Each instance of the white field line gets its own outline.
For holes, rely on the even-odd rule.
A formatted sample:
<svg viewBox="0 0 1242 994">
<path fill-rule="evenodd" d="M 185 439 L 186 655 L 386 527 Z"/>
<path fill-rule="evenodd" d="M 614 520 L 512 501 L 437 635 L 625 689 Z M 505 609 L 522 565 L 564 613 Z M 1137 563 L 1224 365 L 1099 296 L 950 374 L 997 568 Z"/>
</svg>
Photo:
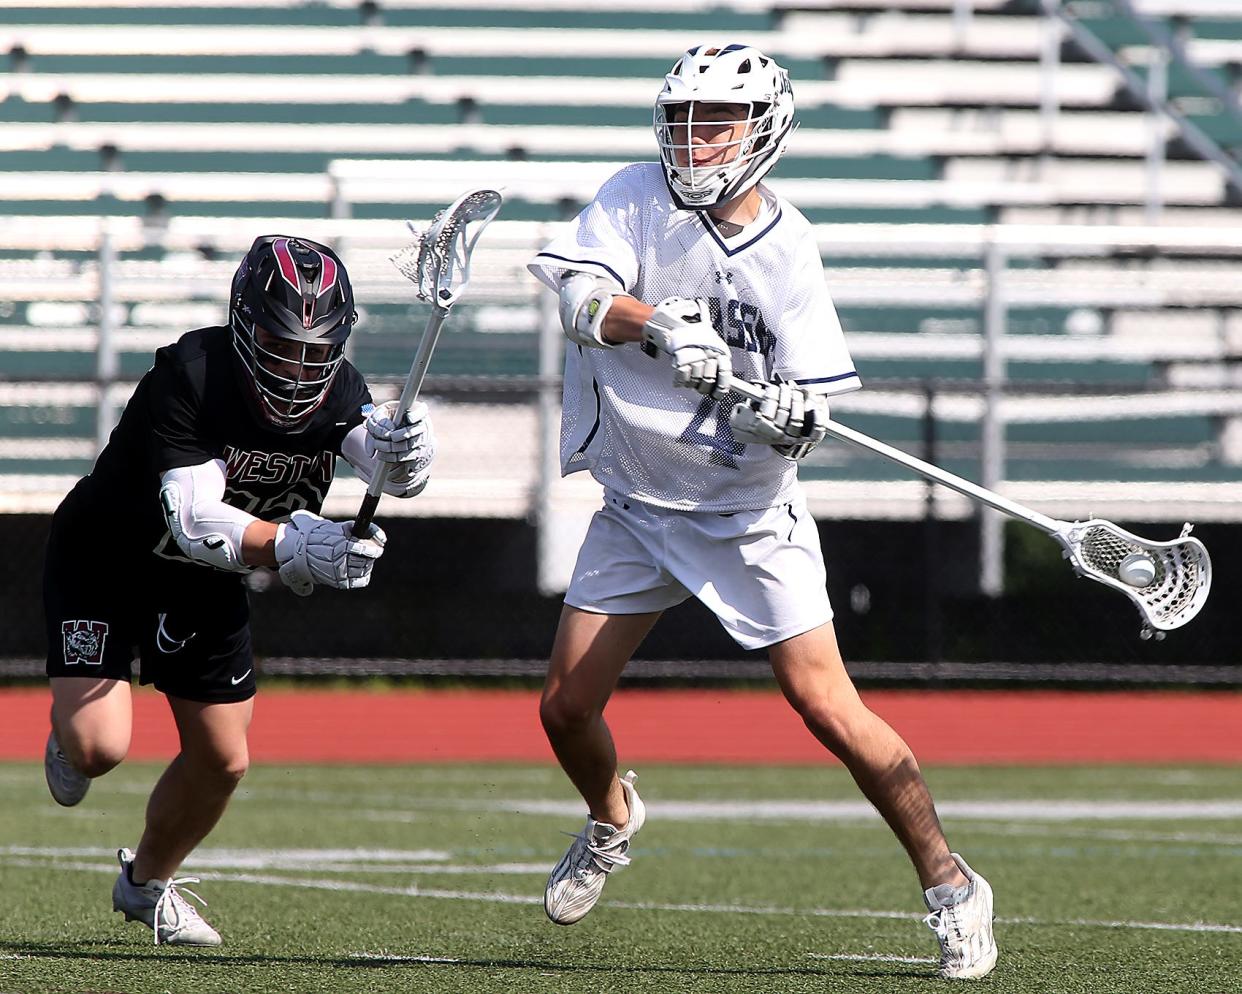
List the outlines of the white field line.
<svg viewBox="0 0 1242 994">
<path fill-rule="evenodd" d="M 546 861 L 537 863 L 459 864 L 436 862 L 396 862 L 402 855 L 392 851 L 323 850 L 324 858 L 320 858 L 316 850 L 289 850 L 287 856 L 278 850 L 205 850 L 194 853 L 184 865 L 187 870 L 276 870 L 294 872 L 392 874 L 479 875 L 546 875 L 548 868 Z M 0 856 L 26 857 L 30 860 L 24 865 L 36 865 L 37 858 L 60 859 L 67 857 L 97 857 L 103 855 L 98 848 L 70 848 L 9 846 L 0 848 Z M 409 851 L 408 859 L 429 858 L 421 851 Z M 431 853 L 430 860 L 447 859 L 448 853 Z"/>
<path fill-rule="evenodd" d="M 937 810 L 942 817 L 963 820 L 1009 820 L 1033 822 L 1096 821 L 1242 819 L 1242 800 L 1230 799 L 1186 801 L 1109 800 L 990 800 L 937 802 Z M 698 821 L 708 819 L 744 820 L 840 821 L 871 820 L 880 816 L 866 801 L 661 801 L 647 801 L 648 814 L 663 821 Z M 488 802 L 486 806 L 494 810 L 533 815 L 582 816 L 582 802 L 511 800 Z"/>
<path fill-rule="evenodd" d="M 1190 832 L 1161 832 L 1093 827 L 1076 829 L 1068 827 L 1032 824 L 1000 823 L 981 822 L 972 826 L 973 831 L 1020 837 L 1055 837 L 1084 838 L 1098 841 L 1182 845 L 1242 846 L 1242 835 Z"/>
<path fill-rule="evenodd" d="M 509 894 L 493 891 L 471 891 L 421 887 L 414 885 L 403 887 L 370 884 L 353 881 L 284 877 L 260 873 L 212 873 L 211 880 L 303 889 L 441 900 L 458 900 L 511 905 L 538 905 L 543 903 L 543 894 Z M 706 914 L 741 914 L 761 916 L 807 916 L 833 918 L 918 921 L 923 915 L 906 912 L 865 909 L 785 908 L 764 906 L 605 901 L 609 907 L 630 910 L 666 911 Z M 1014 925 L 1063 926 L 1201 933 L 1242 934 L 1242 924 L 1199 922 L 1189 923 L 1078 919 L 1043 919 L 1031 917 L 997 917 L 997 923 Z M 64 860 L 48 861 L 15 856 L 0 859 L 0 865 L 56 870 L 81 871 L 116 874 L 115 865 Z"/>
<path fill-rule="evenodd" d="M 937 964 L 938 960 L 934 958 L 905 956 L 881 954 L 826 954 L 810 953 L 806 956 L 813 959 L 837 961 L 893 963 L 910 964 Z"/>
<path fill-rule="evenodd" d="M 347 954 L 347 958 L 360 961 L 404 962 L 432 964 L 456 964 L 462 961 L 456 958 L 425 955 L 402 955 L 383 952 L 377 953 L 353 952 Z"/>
<path fill-rule="evenodd" d="M 405 850 L 354 848 L 307 849 L 233 848 L 207 846 L 195 850 L 191 866 L 258 869 L 287 866 L 291 862 L 348 862 L 356 866 L 361 863 L 390 863 L 448 861 L 455 855 L 449 851 L 425 849 Z M 113 850 L 103 850 L 99 847 L 38 847 L 10 845 L 0 847 L 0 855 L 20 855 L 53 857 L 114 855 Z"/>
</svg>

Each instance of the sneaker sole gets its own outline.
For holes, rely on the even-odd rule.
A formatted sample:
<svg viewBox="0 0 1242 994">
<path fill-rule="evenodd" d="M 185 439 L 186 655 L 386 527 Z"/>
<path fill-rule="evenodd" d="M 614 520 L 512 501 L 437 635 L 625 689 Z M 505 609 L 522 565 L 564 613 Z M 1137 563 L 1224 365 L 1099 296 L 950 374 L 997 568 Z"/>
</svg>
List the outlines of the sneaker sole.
<svg viewBox="0 0 1242 994">
<path fill-rule="evenodd" d="M 944 979 L 955 980 L 973 980 L 982 979 L 992 972 L 997 962 L 998 956 L 998 949 L 994 946 L 991 951 L 990 955 L 981 962 L 973 966 L 968 970 L 952 974 L 940 974 Z"/>
<path fill-rule="evenodd" d="M 55 778 L 51 770 L 57 761 L 45 753 L 45 779 L 50 793 L 54 801 L 64 807 L 74 807 L 81 803 L 90 789 L 90 783 L 89 778 L 78 794 L 63 794 L 58 791 Z"/>
</svg>

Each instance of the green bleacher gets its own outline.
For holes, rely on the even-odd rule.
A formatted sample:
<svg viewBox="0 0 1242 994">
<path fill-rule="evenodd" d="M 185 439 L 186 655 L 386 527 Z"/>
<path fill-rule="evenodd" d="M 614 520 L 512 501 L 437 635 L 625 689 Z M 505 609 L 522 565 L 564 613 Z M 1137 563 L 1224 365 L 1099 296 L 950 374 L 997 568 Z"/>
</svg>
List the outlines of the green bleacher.
<svg viewBox="0 0 1242 994">
<path fill-rule="evenodd" d="M 799 206 L 828 238 L 838 225 L 991 225 L 1023 216 L 1063 222 L 1096 205 L 1062 193 L 1040 172 L 1051 162 L 1071 171 L 1102 161 L 1139 169 L 1145 149 L 1140 127 L 1129 145 L 1103 146 L 1091 136 L 1090 119 L 1143 122 L 1132 102 L 1071 44 L 1062 45 L 1061 129 L 1046 149 L 1026 138 L 1042 103 L 1038 88 L 1015 92 L 1012 71 L 1038 71 L 1038 51 L 1020 59 L 988 50 L 1003 33 L 967 33 L 941 53 L 916 50 L 919 37 L 878 15 L 922 17 L 939 31 L 954 18 L 954 3 L 773 4 L 769 10 L 723 6 L 667 13 L 652 1 L 645 9 L 482 7 L 308 3 L 296 5 L 6 7 L 0 10 L 0 36 L 10 40 L 0 102 L 0 214 L 37 227 L 40 219 L 147 218 L 152 243 L 122 251 L 120 262 L 165 259 L 159 234 L 168 219 L 235 219 L 239 229 L 278 216 L 294 229 L 340 212 L 359 222 L 426 218 L 444 198 L 376 183 L 359 200 L 331 198 L 330 164 L 347 159 L 442 163 L 449 177 L 457 164 L 536 161 L 553 176 L 570 163 L 625 161 L 634 135 L 650 138 L 650 103 L 678 50 L 629 44 L 626 32 L 660 32 L 652 38 L 759 33 L 790 50 L 774 53 L 793 73 L 801 129 L 773 181 L 836 188 Z M 917 392 L 921 383 L 967 396 L 984 371 L 980 356 L 959 354 L 942 330 L 978 341 L 984 324 L 982 300 L 953 298 L 953 277 L 977 278 L 979 254 L 946 244 L 942 252 L 825 253 L 844 328 L 858 343 L 858 366 L 869 389 Z M 1242 468 L 1222 455 L 1218 439 L 1224 415 L 1193 413 L 1008 425 L 1007 473 L 1012 480 L 1179 479 L 1242 481 Z M 46 406 L 9 387 L 29 383 L 87 386 L 95 374 L 92 350 L 30 343 L 0 350 L 0 477 L 83 472 L 91 453 L 32 444 L 94 439 L 94 401 L 84 389 Z M 1053 404 L 1065 404 L 1074 384 L 1135 392 L 1165 390 L 1170 363 L 1233 363 L 1232 346 L 1152 359 L 1140 348 L 1104 358 L 1076 347 L 1070 324 L 1084 309 L 1098 316 L 1101 338 L 1113 337 L 1118 304 L 1105 273 L 1098 281 L 1105 303 L 1011 302 L 1007 331 L 1048 345 L 1047 357 L 1010 359 L 1005 374 L 1021 392 L 1045 385 Z M 446 390 L 473 377 L 534 383 L 539 371 L 534 285 L 519 275 L 496 300 L 461 305 L 437 352 L 433 380 Z M 391 295 L 373 302 L 355 340 L 354 359 L 369 376 L 391 380 L 404 375 L 417 309 Z M 221 52 L 107 51 L 72 43 L 74 32 L 108 26 L 140 32 L 168 28 L 220 32 Z M 1175 63 L 1169 74 L 1169 101 L 1226 150 L 1242 148 L 1239 118 L 1211 105 L 1194 75 Z M 1130 17 L 1106 3 L 1069 3 L 1071 12 L 1114 51 L 1142 55 L 1149 38 Z M 866 269 L 927 271 L 935 286 L 908 302 L 871 297 L 850 283 Z M 1226 228 L 1242 220 L 1234 196 L 1210 203 L 1174 194 L 1163 207 L 1181 225 Z M 924 428 L 918 417 L 882 414 L 842 401 L 842 416 L 866 431 L 917 448 Z M 978 422 L 946 419 L 938 427 L 946 467 L 978 475 Z M 806 467 L 810 478 L 890 479 L 898 471 L 836 447 Z M 503 221 L 553 223 L 573 214 L 583 198 L 526 196 L 509 194 Z M 31 319 L 34 296 L 0 307 L 0 327 L 32 337 L 85 327 Z M 970 23 L 985 29 L 1030 22 L 1040 11 L 1030 0 L 977 4 Z M 2 246 L 0 260 L 64 261 L 90 269 L 90 252 Z M 1237 19 L 1198 16 L 1188 23 L 1195 39 L 1242 40 L 1242 5 Z M 283 29 L 288 41 L 273 52 L 228 52 L 228 35 Z M 989 193 L 978 183 L 953 181 L 955 162 L 996 162 L 1006 173 Z M 589 33 L 600 43 L 543 53 L 522 41 L 558 30 Z M 1012 270 L 1054 273 L 1072 257 L 1026 253 L 1010 260 Z M 149 350 L 121 343 L 120 377 L 132 381 L 149 363 Z M 859 38 L 892 38 L 892 57 L 847 53 Z M 263 127 L 296 126 L 315 141 L 264 141 Z M 562 149 L 548 143 L 558 129 L 598 129 L 599 145 L 568 135 Z M 952 121 L 927 128 L 902 110 L 952 111 Z M 74 195 L 56 176 L 98 177 L 97 192 Z M 814 29 L 816 17 L 849 15 L 852 34 Z M 131 144 L 88 129 L 103 125 L 145 129 Z M 1193 167 L 1189 150 L 1173 136 L 1166 147 L 1170 160 Z M 962 134 L 994 139 L 986 148 L 953 151 Z M 876 336 L 904 336 L 912 342 L 909 355 L 895 353 Z M 945 98 L 929 101 L 918 79 L 946 84 Z M 1233 85 L 1228 64 L 1205 68 L 1223 86 Z M 504 332 L 489 324 L 499 307 L 515 317 Z M 1162 13 L 1151 23 L 1170 31 L 1188 22 Z M 141 289 L 117 297 L 129 314 L 143 299 Z M 462 144 L 455 147 L 433 128 L 460 129 Z M 1143 204 L 1112 204 L 1107 209 L 1141 216 Z M 198 298 L 222 307 L 223 284 Z M 133 187 L 111 189 L 109 177 L 137 180 Z M 314 55 L 325 38 L 342 50 Z M 1222 315 L 1238 305 L 1228 300 L 1211 305 Z M 582 94 L 611 95 L 600 107 Z M 1137 299 L 1132 310 L 1161 306 Z M 352 125 L 376 129 L 350 137 Z M 409 136 L 396 152 L 390 138 Z M 509 50 L 495 54 L 498 34 Z"/>
</svg>

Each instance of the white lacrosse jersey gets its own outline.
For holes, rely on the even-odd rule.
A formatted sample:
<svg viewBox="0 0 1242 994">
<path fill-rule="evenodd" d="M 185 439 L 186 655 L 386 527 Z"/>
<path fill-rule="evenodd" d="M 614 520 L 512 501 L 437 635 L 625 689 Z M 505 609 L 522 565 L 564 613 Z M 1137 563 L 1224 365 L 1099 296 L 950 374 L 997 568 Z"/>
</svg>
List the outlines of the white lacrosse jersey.
<svg viewBox="0 0 1242 994">
<path fill-rule="evenodd" d="M 653 306 L 670 296 L 707 299 L 716 331 L 730 345 L 734 374 L 762 382 L 791 381 L 828 395 L 861 387 L 826 285 L 813 230 L 801 212 L 760 185 L 764 205 L 758 218 L 733 238 L 724 238 L 706 214 L 675 208 L 658 163 L 642 163 L 624 167 L 604 184 L 592 203 L 532 260 L 529 269 L 554 291 L 564 271 L 580 271 L 613 281 L 618 289 Z M 797 463 L 765 445 L 736 442 L 727 419 L 735 400 L 716 401 L 672 384 L 673 367 L 668 355 L 649 355 L 638 342 L 607 349 L 585 348 L 572 343 L 566 350 L 561 433 L 562 474 L 588 469 L 608 489 L 663 508 L 725 512 L 770 507 L 790 499 L 796 487 Z"/>
</svg>

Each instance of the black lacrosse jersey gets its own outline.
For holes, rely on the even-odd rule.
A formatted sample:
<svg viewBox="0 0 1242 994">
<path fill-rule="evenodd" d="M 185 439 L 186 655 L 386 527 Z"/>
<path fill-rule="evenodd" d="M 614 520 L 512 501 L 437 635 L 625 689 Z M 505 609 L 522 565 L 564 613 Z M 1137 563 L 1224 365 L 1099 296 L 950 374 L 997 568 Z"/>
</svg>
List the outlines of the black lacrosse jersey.
<svg viewBox="0 0 1242 994">
<path fill-rule="evenodd" d="M 342 362 L 326 399 L 299 434 L 282 433 L 267 426 L 255 411 L 238 367 L 229 327 L 213 327 L 192 331 L 156 352 L 154 366 L 142 377 L 92 471 L 79 482 L 63 503 L 58 516 L 67 527 L 93 521 L 133 549 L 125 564 L 136 570 L 151 564 L 151 555 L 166 562 L 180 561 L 198 570 L 211 568 L 191 563 L 170 536 L 159 500 L 160 477 L 165 471 L 221 459 L 227 467 L 225 501 L 265 521 L 285 520 L 296 510 L 319 512 L 334 475 L 336 460 L 346 433 L 364 420 L 363 407 L 372 401 L 362 375 L 347 361 Z"/>
</svg>

